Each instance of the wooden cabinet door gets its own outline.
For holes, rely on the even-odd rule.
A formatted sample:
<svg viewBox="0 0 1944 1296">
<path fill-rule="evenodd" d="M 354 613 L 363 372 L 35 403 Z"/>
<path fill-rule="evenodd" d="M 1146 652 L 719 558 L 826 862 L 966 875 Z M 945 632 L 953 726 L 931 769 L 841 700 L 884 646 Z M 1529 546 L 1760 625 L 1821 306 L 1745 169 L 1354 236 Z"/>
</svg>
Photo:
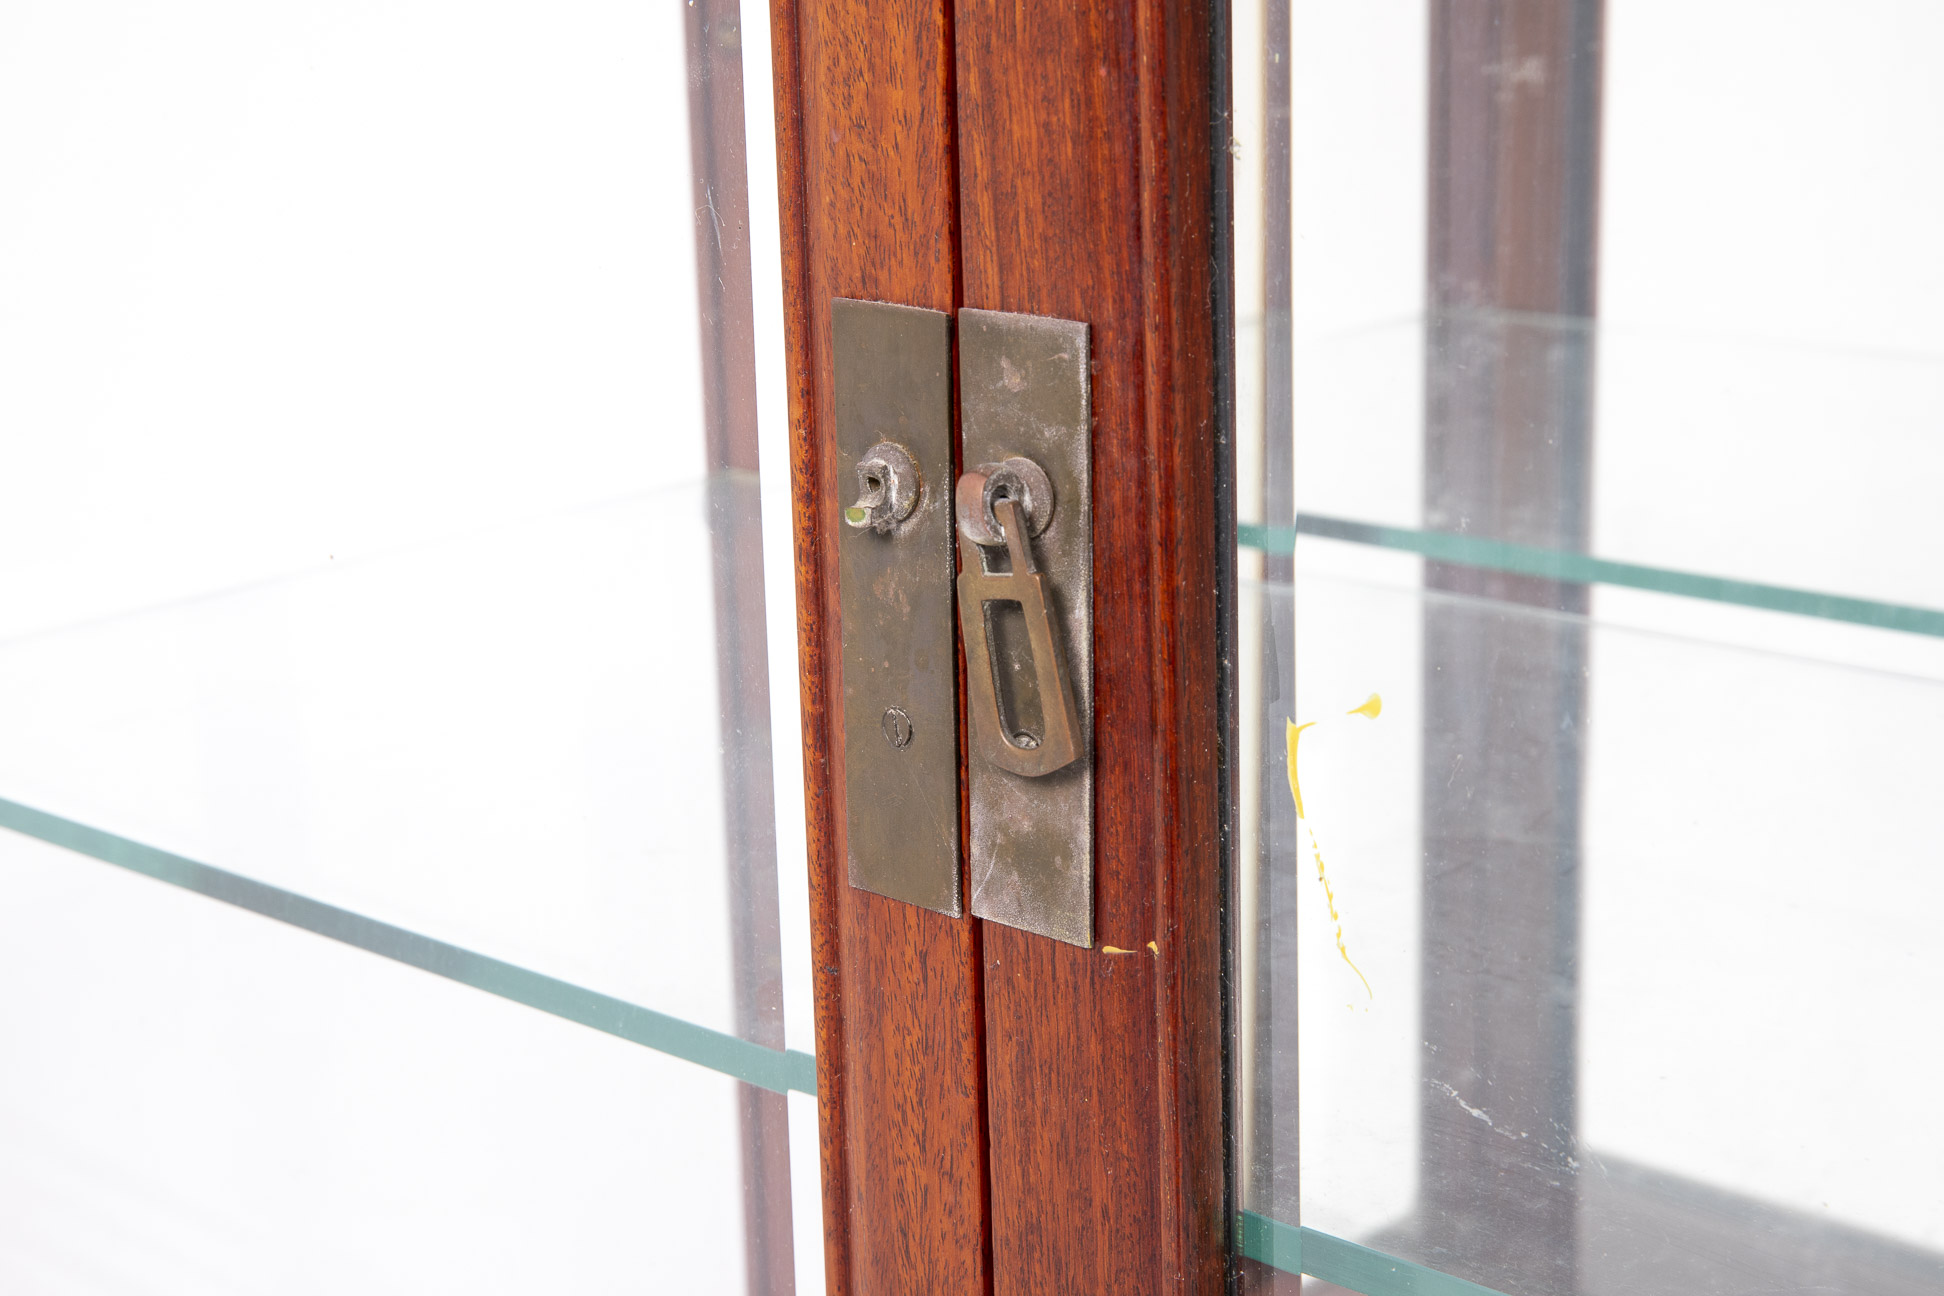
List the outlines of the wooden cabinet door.
<svg viewBox="0 0 1944 1296">
<path fill-rule="evenodd" d="M 1119 0 L 1090 6 L 925 0 L 776 0 L 773 5 L 807 796 L 818 1013 L 818 1069 L 829 1290 L 835 1293 L 1215 1293 L 1226 1283 L 1227 1247 L 1223 898 L 1232 570 L 1232 445 L 1227 429 L 1225 33 L 1219 0 Z M 1084 949 L 970 917 L 947 917 L 852 888 L 847 881 L 836 542 L 843 499 L 832 452 L 831 298 L 1051 315 L 1089 325 L 1092 356 L 1094 944 Z"/>
</svg>

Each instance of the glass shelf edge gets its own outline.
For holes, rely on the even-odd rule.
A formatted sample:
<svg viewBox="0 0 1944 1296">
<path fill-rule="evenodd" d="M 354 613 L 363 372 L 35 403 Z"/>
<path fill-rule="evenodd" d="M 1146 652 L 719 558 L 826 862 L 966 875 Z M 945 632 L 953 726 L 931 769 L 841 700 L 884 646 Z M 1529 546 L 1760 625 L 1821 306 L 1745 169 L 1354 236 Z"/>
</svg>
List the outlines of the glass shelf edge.
<svg viewBox="0 0 1944 1296">
<path fill-rule="evenodd" d="M 1934 637 L 1944 637 L 1944 611 L 1621 562 L 1569 552 L 1451 533 L 1367 523 L 1315 514 L 1301 514 L 1293 526 L 1237 525 L 1237 546 L 1278 555 L 1293 553 L 1298 534 L 1416 554 L 1437 561 L 1565 582 L 1617 586 Z"/>
<path fill-rule="evenodd" d="M 796 1050 L 777 1050 L 487 956 L 5 799 L 0 797 L 0 826 L 37 840 L 230 905 L 582 1025 L 772 1092 L 816 1094 L 815 1057 Z"/>
<path fill-rule="evenodd" d="M 1503 1296 L 1497 1291 L 1307 1227 L 1290 1225 L 1245 1209 L 1235 1222 L 1239 1254 L 1285 1272 L 1310 1276 L 1370 1296 Z"/>
</svg>

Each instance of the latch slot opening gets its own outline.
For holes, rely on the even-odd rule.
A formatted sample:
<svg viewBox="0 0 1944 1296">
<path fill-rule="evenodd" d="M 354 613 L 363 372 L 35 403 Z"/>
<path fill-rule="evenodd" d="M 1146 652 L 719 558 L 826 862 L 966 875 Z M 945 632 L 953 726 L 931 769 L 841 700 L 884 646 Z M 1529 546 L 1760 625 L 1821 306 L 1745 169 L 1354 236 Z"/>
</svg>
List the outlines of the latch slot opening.
<svg viewBox="0 0 1944 1296">
<path fill-rule="evenodd" d="M 1036 749 L 1045 736 L 1044 714 L 1024 607 L 1017 600 L 985 600 L 985 616 L 996 699 L 1002 729 L 1018 747 Z"/>
</svg>

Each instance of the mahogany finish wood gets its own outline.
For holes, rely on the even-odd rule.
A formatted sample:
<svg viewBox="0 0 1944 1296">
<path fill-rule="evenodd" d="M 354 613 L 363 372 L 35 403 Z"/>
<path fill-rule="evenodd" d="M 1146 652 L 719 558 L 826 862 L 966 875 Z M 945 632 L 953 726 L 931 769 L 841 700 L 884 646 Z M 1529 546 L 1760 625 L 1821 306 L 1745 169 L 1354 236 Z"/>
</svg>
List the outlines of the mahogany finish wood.
<svg viewBox="0 0 1944 1296">
<path fill-rule="evenodd" d="M 832 296 L 882 300 L 949 311 L 958 306 L 949 13 L 940 0 L 772 0 L 772 27 L 776 76 L 804 746 L 816 987 L 817 1049 L 828 1290 L 833 1293 L 982 1293 L 988 1290 L 977 926 L 853 889 L 847 884 L 835 520 L 843 502 L 832 459 L 829 306 Z"/>
<path fill-rule="evenodd" d="M 792 444 L 829 1287 L 835 1293 L 1219 1292 L 1226 1276 L 1220 828 L 1220 534 L 1214 257 L 1214 0 L 1125 0 L 1103 5 L 1002 6 L 991 0 L 773 0 L 791 393 Z M 829 298 L 872 298 L 947 310 L 966 305 L 1088 321 L 1094 355 L 1096 931 L 1114 955 L 896 904 L 846 886 L 834 519 L 842 501 L 830 444 Z"/>
<path fill-rule="evenodd" d="M 1096 939 L 1132 954 L 1085 950 L 984 923 L 994 1293 L 1221 1291 L 1226 1271 L 1218 667 L 1216 335 L 1214 308 L 1213 0 L 1135 0 L 1099 5 L 1030 5 L 970 0 L 956 9 L 964 305 L 1058 316 L 1091 324 L 1094 372 Z"/>
</svg>

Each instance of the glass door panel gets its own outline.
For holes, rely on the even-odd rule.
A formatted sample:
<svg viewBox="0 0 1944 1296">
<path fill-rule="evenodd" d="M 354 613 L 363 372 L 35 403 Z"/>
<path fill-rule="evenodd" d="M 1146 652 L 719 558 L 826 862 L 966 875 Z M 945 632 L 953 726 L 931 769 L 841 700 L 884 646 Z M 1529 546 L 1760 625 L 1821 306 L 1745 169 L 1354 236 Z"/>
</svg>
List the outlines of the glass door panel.
<svg viewBox="0 0 1944 1296">
<path fill-rule="evenodd" d="M 1834 31 L 1795 8 L 1457 1 L 1363 7 L 1273 2 L 1236 15 L 1243 725 L 1237 946 L 1241 1247 L 1262 1290 L 1294 1278 L 1366 1292 L 1944 1292 L 1944 1121 L 1925 1081 L 1944 1060 L 1928 1022 L 1944 976 L 1924 918 L 1938 903 L 1930 736 L 1944 717 L 1944 604 L 1930 491 L 1944 364 L 1926 287 L 1944 271 L 1929 232 L 1944 215 L 1944 175 L 1933 162 L 1937 89 L 1920 56 L 1934 19 L 1906 5 L 1865 4 Z"/>
<path fill-rule="evenodd" d="M 731 963 L 724 819 L 706 485 L 673 486 L 258 585 L 19 638 L 0 647 L 0 776 L 12 799 L 280 887 L 727 1031 L 736 1029 L 732 987 L 719 973 Z"/>
<path fill-rule="evenodd" d="M 125 1271 L 236 1276 L 248 1285 L 325 1236 L 359 1237 L 303 1282 L 530 1290 L 539 1271 L 576 1287 L 703 1286 L 821 1288 L 808 970 L 767 12 L 759 5 L 467 6 L 440 2 L 395 6 L 81 4 L 11 13 L 1 47 L 0 416 L 11 455 L 0 493 L 0 791 L 10 983 L 41 988 L 8 1002 L 11 1122 L 0 1182 L 21 1229 L 54 1241 L 13 1251 L 36 1290 L 64 1290 L 100 1272 L 69 1243 L 113 1223 L 131 1238 Z"/>
<path fill-rule="evenodd" d="M 0 1285 L 18 1292 L 535 1291 L 742 1290 L 745 1272 L 739 1084 L 715 1072 L 184 892 L 135 879 L 38 841 L 0 836 L 0 971 L 10 989 L 5 1013 L 8 1065 L 0 1071 Z"/>
</svg>

